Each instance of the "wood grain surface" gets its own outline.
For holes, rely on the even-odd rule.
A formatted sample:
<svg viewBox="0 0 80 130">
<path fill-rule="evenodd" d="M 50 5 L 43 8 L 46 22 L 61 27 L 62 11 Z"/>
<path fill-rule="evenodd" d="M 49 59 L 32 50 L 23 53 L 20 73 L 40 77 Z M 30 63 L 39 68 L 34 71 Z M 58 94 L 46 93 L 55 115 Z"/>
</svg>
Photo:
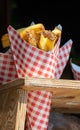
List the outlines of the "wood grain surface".
<svg viewBox="0 0 80 130">
<path fill-rule="evenodd" d="M 1 94 L 0 92 L 0 130 L 24 130 L 25 126 L 26 110 L 26 91 L 25 91 L 21 89 L 22 90 L 14 90 L 4 93 Z"/>
<path fill-rule="evenodd" d="M 79 80 L 75 80 L 61 79 L 56 79 L 42 78 L 38 78 L 34 77 L 36 78 L 31 77 L 33 78 L 26 77 L 28 78 L 17 79 L 6 84 L 2 85 L 1 85 L 0 89 L 0 93 L 4 93 L 4 92 L 6 93 L 8 91 L 20 89 L 27 91 L 27 92 L 30 91 L 34 90 L 35 91 L 37 90 L 42 91 L 46 91 L 51 92 L 52 96 L 52 109 L 53 107 L 54 111 L 57 111 L 69 113 L 80 113 L 80 82 Z"/>
</svg>

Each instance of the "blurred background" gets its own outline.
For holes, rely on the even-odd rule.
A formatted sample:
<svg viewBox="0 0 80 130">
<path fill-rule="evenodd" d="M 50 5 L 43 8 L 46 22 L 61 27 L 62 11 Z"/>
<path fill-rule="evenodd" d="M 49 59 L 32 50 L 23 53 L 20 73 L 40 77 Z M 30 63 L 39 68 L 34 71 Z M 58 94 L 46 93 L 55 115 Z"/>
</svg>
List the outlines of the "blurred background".
<svg viewBox="0 0 80 130">
<path fill-rule="evenodd" d="M 53 29 L 56 25 L 61 24 L 63 28 L 62 33 L 61 46 L 70 39 L 74 40 L 73 41 L 73 44 L 71 54 L 71 56 L 79 57 L 80 55 L 80 30 L 79 7 L 79 3 L 75 1 L 56 1 L 48 0 L 50 1 L 43 0 L 45 1 L 41 0 L 36 1 L 30 0 L 0 0 L 0 40 L 3 34 L 7 33 L 7 29 L 8 25 L 12 25 L 15 29 L 18 29 L 24 27 L 29 26 L 32 21 L 36 22 L 34 23 L 38 23 L 40 22 L 44 24 L 47 30 L 48 29 Z M 1 40 L 0 41 L 0 52 L 4 51 L 4 48 L 2 47 Z"/>
</svg>

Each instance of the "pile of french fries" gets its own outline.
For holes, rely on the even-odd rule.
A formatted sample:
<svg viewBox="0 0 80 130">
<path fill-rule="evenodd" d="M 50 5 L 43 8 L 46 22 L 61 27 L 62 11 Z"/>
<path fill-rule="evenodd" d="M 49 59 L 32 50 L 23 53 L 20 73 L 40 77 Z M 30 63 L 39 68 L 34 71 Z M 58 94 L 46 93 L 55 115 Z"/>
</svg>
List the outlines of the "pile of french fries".
<svg viewBox="0 0 80 130">
<path fill-rule="evenodd" d="M 30 44 L 40 49 L 45 51 L 49 51 L 53 49 L 54 48 L 56 43 L 57 43 L 58 40 L 61 35 L 61 30 L 59 28 L 55 27 L 52 31 L 50 30 L 46 30 L 43 24 L 41 23 L 37 23 L 39 24 L 35 24 L 28 27 L 22 30 L 20 33 L 21 38 L 28 42 Z"/>
<path fill-rule="evenodd" d="M 43 24 L 41 23 L 37 23 L 39 24 L 34 24 L 24 28 L 19 29 L 15 30 L 20 34 L 21 38 L 25 40 L 27 42 L 33 46 L 34 46 L 40 49 L 45 51 L 49 51 L 53 49 L 58 40 L 61 35 L 61 31 L 57 26 L 52 30 L 46 30 Z M 4 48 L 8 46 L 10 46 L 9 38 L 8 34 L 4 34 L 2 37 L 1 41 L 2 40 L 3 49 Z"/>
</svg>

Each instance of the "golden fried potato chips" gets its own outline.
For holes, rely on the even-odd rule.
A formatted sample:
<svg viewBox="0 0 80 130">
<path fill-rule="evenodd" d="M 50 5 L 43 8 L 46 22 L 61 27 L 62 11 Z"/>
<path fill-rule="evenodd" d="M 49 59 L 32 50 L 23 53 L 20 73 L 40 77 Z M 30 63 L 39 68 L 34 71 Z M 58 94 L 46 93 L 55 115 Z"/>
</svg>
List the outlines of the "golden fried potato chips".
<svg viewBox="0 0 80 130">
<path fill-rule="evenodd" d="M 17 29 L 16 31 L 20 34 L 21 38 L 28 42 L 30 44 L 36 47 L 45 51 L 49 51 L 53 49 L 55 47 L 55 43 L 56 44 L 58 40 L 61 35 L 61 30 L 57 27 L 55 27 L 52 31 L 50 30 L 46 30 L 43 24 L 41 23 L 37 23 L 39 24 L 34 24 L 29 26 L 25 28 Z M 9 37 L 7 33 L 6 36 L 5 34 L 2 38 L 2 42 L 4 48 L 5 47 L 10 45 L 9 41 Z M 5 45 L 5 39 L 8 39 L 6 40 L 7 42 Z"/>
<path fill-rule="evenodd" d="M 28 42 L 30 44 L 36 47 L 45 51 L 49 51 L 53 49 L 57 41 L 61 35 L 61 30 L 60 30 L 56 27 L 55 26 L 54 30 L 50 31 L 52 30 L 46 30 L 43 24 L 39 23 L 38 24 L 34 24 L 26 28 L 22 31 L 20 33 L 21 38 L 22 38 Z"/>
</svg>

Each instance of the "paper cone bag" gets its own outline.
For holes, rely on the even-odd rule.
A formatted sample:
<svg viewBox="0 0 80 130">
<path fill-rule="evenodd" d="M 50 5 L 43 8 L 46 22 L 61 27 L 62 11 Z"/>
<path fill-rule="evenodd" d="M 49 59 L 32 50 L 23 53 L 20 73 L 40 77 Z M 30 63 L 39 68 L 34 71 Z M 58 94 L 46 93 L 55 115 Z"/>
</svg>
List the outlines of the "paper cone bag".
<svg viewBox="0 0 80 130">
<path fill-rule="evenodd" d="M 70 59 L 70 63 L 72 72 L 73 74 L 73 78 L 76 80 L 80 80 L 80 66 L 72 62 L 72 59 Z"/>
<path fill-rule="evenodd" d="M 60 39 L 61 39 L 60 37 L 58 41 L 55 46 L 55 47 L 52 51 L 46 52 L 35 47 L 31 45 L 22 39 L 21 38 L 20 36 L 13 27 L 9 26 L 8 29 L 9 37 L 11 45 L 12 52 L 16 69 L 19 78 L 20 77 L 28 77 L 26 76 L 35 77 L 41 77 L 46 78 L 44 77 L 51 78 L 56 78 L 55 74 L 56 76 L 57 74 L 56 69 L 60 68 L 62 66 L 58 66 L 62 62 L 59 62 L 58 57 L 59 59 L 62 53 L 61 51 L 69 52 L 69 53 L 63 55 L 61 60 L 66 57 L 67 57 L 67 54 L 69 58 L 70 48 L 71 49 L 72 42 L 71 40 L 68 44 L 68 48 L 66 44 L 62 49 L 59 48 L 60 44 Z M 35 130 L 39 129 L 42 130 L 47 130 L 49 115 L 50 110 L 51 98 L 52 96 L 50 92 L 38 91 L 30 91 L 32 92 L 28 92 L 27 97 L 27 109 L 28 121 L 26 125 L 26 130 L 30 130 L 28 129 Z M 61 75 L 62 71 L 61 72 L 58 77 Z M 67 62 L 66 62 L 64 66 L 65 66 Z M 67 60 L 69 59 L 67 58 L 66 58 Z M 67 51 L 68 49 L 69 51 Z M 60 55 L 59 53 L 60 51 Z M 64 70 L 64 67 L 63 68 Z"/>
<path fill-rule="evenodd" d="M 37 48 L 24 41 L 19 35 L 16 31 L 15 29 L 10 26 L 8 28 L 9 37 L 11 45 L 12 53 L 14 58 L 14 62 L 16 67 L 16 72 L 17 70 L 18 77 L 28 77 L 26 76 L 35 77 L 41 77 L 54 78 L 54 75 L 57 63 L 58 57 L 59 48 L 60 42 L 60 38 L 54 49 L 50 52 L 44 52 L 44 51 Z M 27 108 L 28 122 L 26 124 L 26 130 L 29 130 L 31 126 L 31 130 L 47 130 L 49 115 L 50 110 L 51 98 L 52 96 L 50 92 L 38 91 L 32 92 L 32 91 L 27 94 Z M 30 126 L 29 124 L 30 121 Z"/>
<path fill-rule="evenodd" d="M 12 54 L 8 53 L 0 53 L 0 84 L 2 84 L 10 81 L 17 78 L 18 76 L 16 70 L 16 69 L 13 58 Z"/>
<path fill-rule="evenodd" d="M 31 76 L 32 78 L 32 76 L 37 77 L 47 77 L 54 78 L 54 75 L 56 68 L 58 57 L 59 52 L 60 38 L 58 41 L 55 47 L 52 51 L 46 52 L 35 47 L 31 45 L 22 39 L 21 38 L 18 33 L 17 33 L 15 29 L 14 29 L 10 26 L 9 25 L 8 30 L 9 36 L 11 44 L 12 54 L 13 52 L 14 61 L 16 66 L 17 72 L 19 77 Z"/>
<path fill-rule="evenodd" d="M 69 59 L 70 54 L 73 41 L 71 39 L 67 41 L 59 50 L 58 60 L 55 74 L 55 78 L 58 79 L 60 78 L 68 61 Z"/>
</svg>

